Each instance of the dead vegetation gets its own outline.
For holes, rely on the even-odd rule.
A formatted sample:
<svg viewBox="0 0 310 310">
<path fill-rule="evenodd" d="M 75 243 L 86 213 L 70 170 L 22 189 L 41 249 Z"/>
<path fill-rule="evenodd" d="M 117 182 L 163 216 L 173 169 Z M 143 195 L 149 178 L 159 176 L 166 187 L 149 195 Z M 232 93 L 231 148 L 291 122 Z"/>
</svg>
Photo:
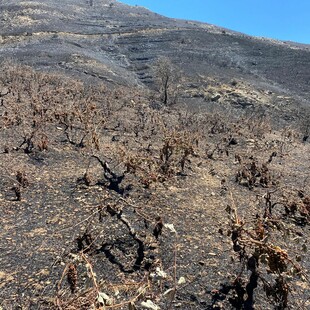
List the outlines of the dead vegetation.
<svg viewBox="0 0 310 310">
<path fill-rule="evenodd" d="M 259 111 L 235 114 L 231 108 L 212 112 L 197 113 L 169 104 L 175 101 L 163 79 L 163 106 L 156 110 L 149 102 L 157 96 L 149 93 L 118 87 L 113 89 L 103 85 L 90 86 L 80 81 L 55 74 L 36 72 L 30 68 L 7 62 L 2 65 L 3 71 L 0 75 L 1 182 L 0 187 L 0 199 L 3 215 L 1 237 L 7 242 L 5 251 L 12 261 L 1 258 L 4 272 L 14 274 L 21 264 L 24 268 L 13 281 L 3 280 L 0 307 L 10 310 L 15 307 L 34 309 L 188 309 L 253 309 L 257 306 L 266 309 L 285 309 L 295 306 L 305 310 L 308 306 L 309 288 L 306 238 L 310 214 L 309 185 L 307 171 L 308 144 L 302 142 L 296 128 L 273 131 L 268 113 Z M 19 243 L 27 255 L 43 255 L 43 262 L 36 258 L 38 265 L 20 260 Z M 198 252 L 210 248 L 218 249 L 217 255 L 209 250 L 210 258 Z M 32 242 L 26 242 L 21 236 L 29 229 Z M 230 217 L 227 224 L 223 203 Z M 11 226 L 18 218 L 22 226 Z M 301 249 L 305 252 L 304 256 L 295 254 Z M 223 274 L 221 268 L 229 275 L 228 281 Z M 300 282 L 304 288 L 303 293 L 299 293 Z M 42 237 L 37 232 L 47 232 Z M 18 234 L 8 235 L 16 230 Z M 10 246 L 18 249 L 12 252 Z"/>
<path fill-rule="evenodd" d="M 261 206 L 261 213 L 257 213 L 253 219 L 239 217 L 237 207 L 232 199 L 232 206 L 228 205 L 226 210 L 230 217 L 230 226 L 227 234 L 231 237 L 234 251 L 240 265 L 238 273 L 232 277 L 230 282 L 222 284 L 221 289 L 213 291 L 213 308 L 221 308 L 219 301 L 227 300 L 235 309 L 255 309 L 255 305 L 258 301 L 255 297 L 256 291 L 260 289 L 265 292 L 267 298 L 275 309 L 285 309 L 289 307 L 289 294 L 298 295 L 298 292 L 292 287 L 290 282 L 293 277 L 299 277 L 304 281 L 308 282 L 308 275 L 299 264 L 300 257 L 292 258 L 286 250 L 277 245 L 277 239 L 273 236 L 286 230 L 284 223 L 271 211 L 278 203 L 271 203 L 271 193 L 267 192 L 265 196 L 265 206 Z M 305 308 L 305 301 L 302 300 L 296 301 L 296 305 L 302 309 Z"/>
<path fill-rule="evenodd" d="M 268 163 L 271 162 L 274 152 L 266 163 L 259 164 L 256 159 L 250 157 L 250 160 L 248 162 L 244 162 L 239 156 L 238 160 L 242 166 L 240 170 L 236 173 L 236 182 L 241 185 L 247 186 L 250 190 L 255 186 L 269 187 L 276 184 L 276 182 L 272 180 L 272 176 L 270 172 L 268 167 Z"/>
</svg>

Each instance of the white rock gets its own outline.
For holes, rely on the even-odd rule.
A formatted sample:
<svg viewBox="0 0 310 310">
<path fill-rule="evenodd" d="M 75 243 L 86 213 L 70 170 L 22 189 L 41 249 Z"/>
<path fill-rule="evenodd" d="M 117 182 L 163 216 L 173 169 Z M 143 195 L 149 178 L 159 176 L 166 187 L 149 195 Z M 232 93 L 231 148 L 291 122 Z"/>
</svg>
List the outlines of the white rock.
<svg viewBox="0 0 310 310">
<path fill-rule="evenodd" d="M 151 301 L 152 300 L 147 300 L 146 302 L 142 302 L 141 305 L 143 308 L 147 309 L 156 310 L 160 310 L 159 306 L 158 306 Z"/>
</svg>

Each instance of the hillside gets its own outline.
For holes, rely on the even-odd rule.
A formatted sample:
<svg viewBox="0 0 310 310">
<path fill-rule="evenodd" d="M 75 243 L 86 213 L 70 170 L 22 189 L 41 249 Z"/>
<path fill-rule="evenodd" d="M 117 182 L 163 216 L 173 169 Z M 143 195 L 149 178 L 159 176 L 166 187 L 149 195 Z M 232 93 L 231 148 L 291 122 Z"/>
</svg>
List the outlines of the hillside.
<svg viewBox="0 0 310 310">
<path fill-rule="evenodd" d="M 310 173 L 310 46 L 253 37 L 204 23 L 166 18 L 140 7 L 131 7 L 112 0 L 5 1 L 0 2 L 0 249 L 0 309 L 308 309 L 310 305 L 309 269 Z"/>
<path fill-rule="evenodd" d="M 298 45 L 265 39 L 260 39 L 218 28 L 214 26 L 196 22 L 168 19 L 148 11 L 140 7 L 130 7 L 115 1 L 67 1 L 2 1 L 0 17 L 1 41 L 1 58 L 14 57 L 25 63 L 34 65 L 39 68 L 64 70 L 89 75 L 131 85 L 141 82 L 148 83 L 152 81 L 149 70 L 152 60 L 159 55 L 170 57 L 183 71 L 192 76 L 213 74 L 221 78 L 243 78 L 259 85 L 264 84 L 282 91 L 298 95 L 305 99 L 309 99 L 309 59 L 310 47 L 306 45 Z"/>
</svg>

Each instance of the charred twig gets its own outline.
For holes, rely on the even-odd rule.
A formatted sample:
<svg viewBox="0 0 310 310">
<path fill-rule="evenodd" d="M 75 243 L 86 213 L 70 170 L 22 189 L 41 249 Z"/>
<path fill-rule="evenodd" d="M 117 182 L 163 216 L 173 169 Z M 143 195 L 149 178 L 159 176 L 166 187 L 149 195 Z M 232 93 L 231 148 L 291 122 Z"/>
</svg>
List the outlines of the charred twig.
<svg viewBox="0 0 310 310">
<path fill-rule="evenodd" d="M 77 271 L 76 266 L 72 263 L 71 262 L 68 266 L 67 277 L 67 281 L 70 287 L 71 293 L 74 294 L 77 288 Z"/>
<path fill-rule="evenodd" d="M 118 175 L 111 170 L 107 162 L 102 160 L 97 156 L 96 155 L 92 155 L 93 158 L 97 159 L 104 171 L 104 177 L 109 181 L 109 185 L 108 188 L 120 194 L 124 193 L 122 188 L 121 190 L 119 186 L 123 180 L 125 176 L 125 174 Z"/>
<path fill-rule="evenodd" d="M 153 234 L 158 241 L 158 237 L 162 234 L 163 225 L 163 222 L 161 218 L 162 217 L 157 216 L 159 217 L 156 217 L 156 224 L 153 231 Z"/>
</svg>

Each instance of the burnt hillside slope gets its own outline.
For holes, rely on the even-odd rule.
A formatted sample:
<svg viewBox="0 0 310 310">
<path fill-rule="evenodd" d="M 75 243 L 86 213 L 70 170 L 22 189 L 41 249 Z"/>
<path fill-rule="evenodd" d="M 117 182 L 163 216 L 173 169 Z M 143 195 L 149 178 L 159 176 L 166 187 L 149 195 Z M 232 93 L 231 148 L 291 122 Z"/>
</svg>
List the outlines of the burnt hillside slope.
<svg viewBox="0 0 310 310">
<path fill-rule="evenodd" d="M 39 68 L 64 70 L 70 74 L 77 74 L 85 77 L 90 76 L 125 85 L 135 85 L 140 84 L 149 85 L 153 82 L 151 66 L 154 59 L 160 55 L 169 57 L 188 76 L 212 75 L 222 79 L 241 78 L 261 87 L 286 93 L 308 101 L 310 90 L 310 50 L 309 46 L 252 37 L 203 23 L 170 19 L 151 12 L 141 7 L 131 7 L 116 1 L 106 0 L 23 1 L 0 1 L 0 59 L 10 57 Z"/>
<path fill-rule="evenodd" d="M 206 24 L 165 18 L 139 7 L 130 7 L 115 1 L 79 0 L 11 1 L 1 0 L 0 8 L 0 310 L 27 309 L 31 310 L 174 309 L 188 310 L 235 309 L 310 309 L 309 253 L 310 227 L 310 136 L 309 73 L 310 50 L 308 46 L 255 38 Z"/>
</svg>

